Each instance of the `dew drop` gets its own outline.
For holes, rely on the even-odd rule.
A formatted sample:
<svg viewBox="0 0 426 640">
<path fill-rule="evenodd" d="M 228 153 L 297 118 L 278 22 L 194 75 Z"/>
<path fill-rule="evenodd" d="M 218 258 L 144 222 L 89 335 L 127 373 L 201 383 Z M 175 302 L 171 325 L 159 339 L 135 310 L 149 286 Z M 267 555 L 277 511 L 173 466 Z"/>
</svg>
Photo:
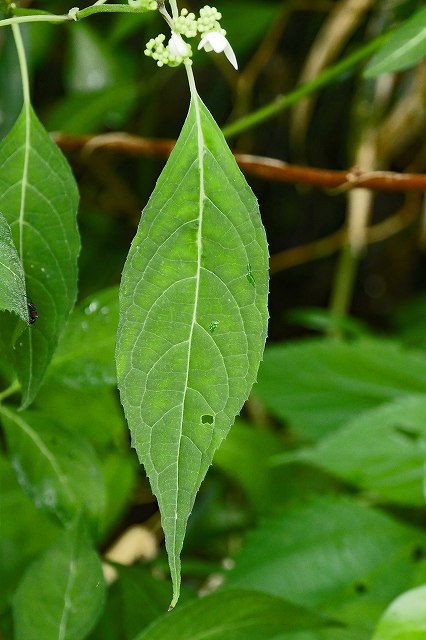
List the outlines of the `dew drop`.
<svg viewBox="0 0 426 640">
<path fill-rule="evenodd" d="M 89 315 L 97 311 L 99 305 L 98 301 L 92 301 L 85 310 L 85 312 L 88 316 Z"/>
<path fill-rule="evenodd" d="M 100 309 L 100 313 L 103 315 L 105 315 L 109 313 L 109 308 L 106 306 L 105 306 Z"/>
</svg>

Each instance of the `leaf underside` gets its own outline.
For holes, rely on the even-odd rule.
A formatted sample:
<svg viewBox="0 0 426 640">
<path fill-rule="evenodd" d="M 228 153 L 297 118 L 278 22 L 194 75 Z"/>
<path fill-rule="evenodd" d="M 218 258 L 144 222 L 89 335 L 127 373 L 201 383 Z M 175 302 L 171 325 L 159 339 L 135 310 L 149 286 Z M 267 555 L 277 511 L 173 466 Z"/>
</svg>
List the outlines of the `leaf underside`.
<svg viewBox="0 0 426 640">
<path fill-rule="evenodd" d="M 0 145 L 0 208 L 10 226 L 14 242 L 23 268 L 28 298 L 37 308 L 38 320 L 21 334 L 13 349 L 16 371 L 22 387 L 22 403 L 25 407 L 33 400 L 42 382 L 45 373 L 76 298 L 77 284 L 77 261 L 80 245 L 76 222 L 78 192 L 70 169 L 65 159 L 29 107 L 28 111 L 23 110 L 12 130 Z M 12 344 L 15 331 L 8 318 L 0 318 L 0 330 L 4 343 Z"/>
<path fill-rule="evenodd" d="M 267 323 L 267 244 L 256 201 L 213 119 L 198 97 L 192 101 L 187 119 L 175 148 L 144 211 L 123 272 L 120 294 L 120 315 L 116 356 L 119 390 L 132 435 L 132 442 L 148 474 L 160 507 L 174 589 L 173 606 L 179 597 L 180 556 L 187 522 L 199 487 L 218 447 L 226 435 L 255 381 L 265 342 Z"/>
</svg>

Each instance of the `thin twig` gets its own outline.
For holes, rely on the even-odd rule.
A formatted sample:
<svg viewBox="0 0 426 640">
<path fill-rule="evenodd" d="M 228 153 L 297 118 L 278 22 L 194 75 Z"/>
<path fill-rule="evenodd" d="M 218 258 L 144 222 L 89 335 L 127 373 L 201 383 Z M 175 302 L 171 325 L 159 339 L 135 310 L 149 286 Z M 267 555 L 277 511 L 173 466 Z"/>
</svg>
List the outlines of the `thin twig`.
<svg viewBox="0 0 426 640">
<path fill-rule="evenodd" d="M 276 159 L 253 155 L 234 153 L 238 164 L 245 174 L 271 181 L 310 185 L 333 191 L 337 193 L 356 188 L 367 188 L 374 191 L 426 191 L 426 174 L 400 173 L 389 171 L 364 171 L 360 168 L 354 167 L 344 171 L 314 168 L 300 165 L 293 165 Z M 161 139 L 143 138 L 123 133 L 115 133 L 96 136 L 73 136 L 60 133 L 56 133 L 52 136 L 60 148 L 67 152 L 83 151 L 85 155 L 99 149 L 107 149 L 129 155 L 168 158 L 176 141 L 169 139 Z"/>
</svg>

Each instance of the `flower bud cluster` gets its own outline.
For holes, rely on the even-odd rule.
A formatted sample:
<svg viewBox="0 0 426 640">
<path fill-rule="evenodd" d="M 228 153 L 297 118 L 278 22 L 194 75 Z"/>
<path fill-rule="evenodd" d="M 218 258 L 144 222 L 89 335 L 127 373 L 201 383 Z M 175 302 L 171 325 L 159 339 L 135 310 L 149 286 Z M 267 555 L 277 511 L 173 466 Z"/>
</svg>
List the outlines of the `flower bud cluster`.
<svg viewBox="0 0 426 640">
<path fill-rule="evenodd" d="M 176 66 L 182 63 L 184 59 L 192 56 L 192 48 L 183 40 L 179 34 L 173 32 L 171 37 L 167 45 L 163 45 L 166 38 L 165 34 L 160 34 L 155 38 L 150 39 L 148 43 L 146 44 L 145 55 L 154 59 L 159 67 L 166 65 L 171 66 Z"/>
<path fill-rule="evenodd" d="M 166 37 L 162 34 L 150 40 L 146 46 L 145 55 L 154 59 L 160 67 L 165 65 L 176 66 L 185 60 L 189 60 L 192 55 L 192 47 L 181 37 L 195 38 L 199 33 L 202 37 L 199 48 L 203 48 L 207 51 L 224 52 L 233 66 L 237 68 L 236 58 L 225 36 L 227 32 L 219 25 L 222 15 L 216 8 L 206 5 L 200 10 L 199 17 L 186 9 L 182 9 L 178 17 L 169 22 L 172 27 L 172 33 L 167 45 L 164 44 Z M 148 1 L 149 0 L 128 0 L 129 3 Z"/>
</svg>

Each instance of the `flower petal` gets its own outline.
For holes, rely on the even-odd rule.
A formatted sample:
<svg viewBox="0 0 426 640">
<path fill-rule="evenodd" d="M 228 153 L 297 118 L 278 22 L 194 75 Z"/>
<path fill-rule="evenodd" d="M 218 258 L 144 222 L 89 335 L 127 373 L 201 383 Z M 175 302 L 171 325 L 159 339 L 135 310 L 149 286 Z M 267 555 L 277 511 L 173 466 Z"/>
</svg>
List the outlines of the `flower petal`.
<svg viewBox="0 0 426 640">
<path fill-rule="evenodd" d="M 189 50 L 189 46 L 183 39 L 180 34 L 173 31 L 172 30 L 172 34 L 168 42 L 168 48 L 170 52 L 176 56 L 180 56 L 184 57 L 188 56 Z"/>
<path fill-rule="evenodd" d="M 225 56 L 226 56 L 228 60 L 235 69 L 238 70 L 238 63 L 234 52 L 229 42 L 227 46 L 224 50 Z"/>
</svg>

